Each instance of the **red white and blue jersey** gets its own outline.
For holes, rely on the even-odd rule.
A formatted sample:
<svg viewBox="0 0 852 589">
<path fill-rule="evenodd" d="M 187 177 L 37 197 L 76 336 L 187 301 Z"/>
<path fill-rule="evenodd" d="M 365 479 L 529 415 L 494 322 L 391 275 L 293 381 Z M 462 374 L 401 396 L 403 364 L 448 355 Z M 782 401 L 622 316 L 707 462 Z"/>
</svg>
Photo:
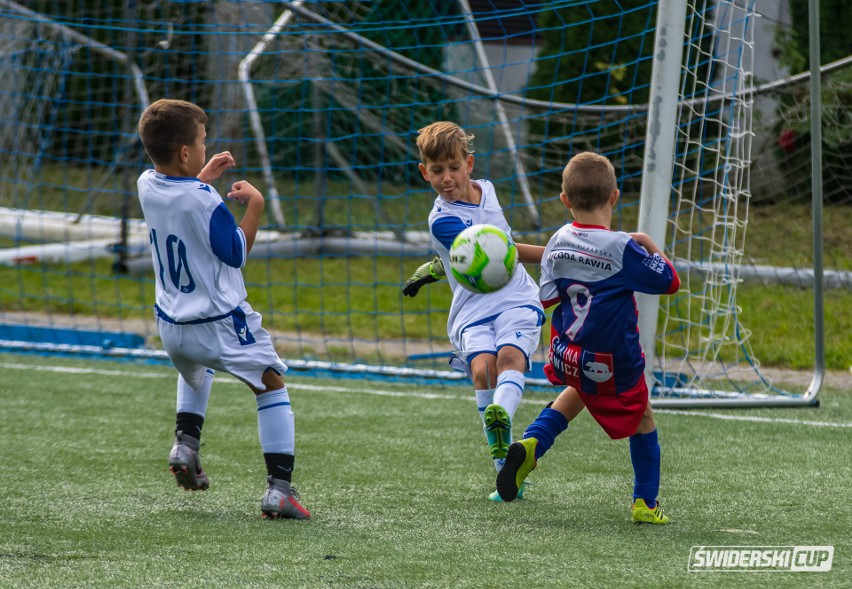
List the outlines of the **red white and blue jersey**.
<svg viewBox="0 0 852 589">
<path fill-rule="evenodd" d="M 458 346 L 461 334 L 466 327 L 489 320 L 512 308 L 528 307 L 545 317 L 538 296 L 538 289 L 534 279 L 528 273 L 522 264 L 518 263 L 509 283 L 498 291 L 486 294 L 474 293 L 459 285 L 450 271 L 449 251 L 456 236 L 465 229 L 475 224 L 489 224 L 502 229 L 511 240 L 511 230 L 506 220 L 492 183 L 486 180 L 476 180 L 482 192 L 480 203 L 476 204 L 461 201 L 449 202 L 438 196 L 429 217 L 429 228 L 433 248 L 441 257 L 453 295 L 447 326 L 448 334 L 454 345 Z"/>
<path fill-rule="evenodd" d="M 680 282 L 674 267 L 660 255 L 651 255 L 626 233 L 612 231 L 604 227 L 573 223 L 563 226 L 550 240 L 543 255 L 539 294 L 546 307 L 559 302 L 552 315 L 550 362 L 544 369 L 552 383 L 569 385 L 587 394 L 626 392 L 643 377 L 645 362 L 639 339 L 638 314 L 634 293 L 671 294 L 678 290 Z"/>
<path fill-rule="evenodd" d="M 139 199 L 148 228 L 156 280 L 156 304 L 158 316 L 171 323 L 203 322 L 220 319 L 234 311 L 247 295 L 241 271 L 247 256 L 245 236 L 215 188 L 194 178 L 169 177 L 152 170 L 145 170 L 137 181 Z"/>
</svg>

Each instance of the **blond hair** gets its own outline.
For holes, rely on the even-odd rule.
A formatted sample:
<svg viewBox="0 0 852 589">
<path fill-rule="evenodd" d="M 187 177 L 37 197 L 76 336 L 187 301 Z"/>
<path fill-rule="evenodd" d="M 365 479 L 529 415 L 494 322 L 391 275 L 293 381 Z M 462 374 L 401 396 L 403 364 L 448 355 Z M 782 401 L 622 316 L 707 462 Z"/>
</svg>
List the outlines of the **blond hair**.
<svg viewBox="0 0 852 589">
<path fill-rule="evenodd" d="M 200 107 L 187 101 L 170 99 L 160 99 L 153 103 L 145 109 L 140 118 L 138 129 L 141 141 L 147 153 L 154 163 L 162 165 L 171 163 L 182 146 L 192 144 L 197 138 L 199 124 L 206 125 L 207 121 L 207 115 Z"/>
<path fill-rule="evenodd" d="M 593 210 L 606 204 L 617 187 L 616 175 L 613 165 L 606 157 L 590 152 L 583 152 L 574 156 L 565 167 L 562 178 L 562 191 L 569 199 L 573 208 L 584 211 Z"/>
<path fill-rule="evenodd" d="M 443 121 L 430 124 L 420 130 L 416 142 L 420 155 L 421 161 L 436 161 L 455 158 L 460 156 L 465 157 L 474 153 L 472 146 L 473 135 L 468 134 L 455 123 Z"/>
</svg>

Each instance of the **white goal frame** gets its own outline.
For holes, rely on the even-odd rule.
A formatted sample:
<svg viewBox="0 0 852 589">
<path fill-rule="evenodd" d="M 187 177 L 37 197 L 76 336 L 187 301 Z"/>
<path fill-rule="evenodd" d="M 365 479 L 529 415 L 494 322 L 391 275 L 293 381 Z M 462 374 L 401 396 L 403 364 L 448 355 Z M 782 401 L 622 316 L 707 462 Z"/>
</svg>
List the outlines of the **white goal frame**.
<svg viewBox="0 0 852 589">
<path fill-rule="evenodd" d="M 666 244 L 665 239 L 674 166 L 676 116 L 679 103 L 679 87 L 687 0 L 659 0 L 653 66 L 640 202 L 639 231 L 646 232 L 657 244 Z M 640 339 L 646 357 L 646 379 L 651 390 L 663 395 L 674 393 L 672 397 L 653 397 L 653 405 L 659 407 L 722 407 L 805 406 L 816 405 L 825 375 L 822 201 L 821 100 L 811 100 L 811 141 L 813 230 L 814 341 L 814 371 L 810 385 L 804 393 L 792 395 L 738 395 L 725 391 L 709 389 L 679 390 L 656 381 L 653 375 L 657 323 L 660 296 L 637 293 Z M 818 0 L 809 0 L 810 96 L 821 97 Z"/>
</svg>

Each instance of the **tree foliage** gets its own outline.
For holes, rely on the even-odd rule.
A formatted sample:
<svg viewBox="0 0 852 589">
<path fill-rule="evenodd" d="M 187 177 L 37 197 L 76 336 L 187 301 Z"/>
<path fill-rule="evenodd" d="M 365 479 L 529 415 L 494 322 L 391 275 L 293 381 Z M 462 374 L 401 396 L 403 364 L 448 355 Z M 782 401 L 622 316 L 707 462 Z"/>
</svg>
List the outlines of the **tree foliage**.
<svg viewBox="0 0 852 589">
<path fill-rule="evenodd" d="M 821 63 L 825 64 L 852 55 L 852 37 L 849 33 L 852 28 L 852 13 L 846 0 L 820 0 L 820 43 Z M 790 68 L 792 73 L 798 73 L 808 69 L 809 51 L 809 0 L 789 0 L 792 23 L 791 28 L 779 31 L 781 39 L 781 59 L 783 64 Z"/>
</svg>

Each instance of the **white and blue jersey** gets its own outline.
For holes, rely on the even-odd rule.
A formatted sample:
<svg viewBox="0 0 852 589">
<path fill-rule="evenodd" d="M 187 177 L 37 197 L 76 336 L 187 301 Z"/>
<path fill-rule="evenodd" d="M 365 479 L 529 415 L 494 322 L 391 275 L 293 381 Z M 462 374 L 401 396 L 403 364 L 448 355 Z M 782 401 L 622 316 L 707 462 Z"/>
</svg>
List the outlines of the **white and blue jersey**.
<svg viewBox="0 0 852 589">
<path fill-rule="evenodd" d="M 429 229 L 433 247 L 441 257 L 453 295 L 447 326 L 448 335 L 453 346 L 458 350 L 463 350 L 462 335 L 465 329 L 491 321 L 509 309 L 525 307 L 539 314 L 543 323 L 544 314 L 538 296 L 538 286 L 522 265 L 518 264 L 509 283 L 498 291 L 486 294 L 473 293 L 460 286 L 449 271 L 449 250 L 456 236 L 469 226 L 476 224 L 488 224 L 501 228 L 511 239 L 511 231 L 498 200 L 492 183 L 485 180 L 476 181 L 482 192 L 479 204 L 458 201 L 450 202 L 438 196 L 429 217 Z"/>
<path fill-rule="evenodd" d="M 216 190 L 194 178 L 175 178 L 148 169 L 137 181 L 140 201 L 148 228 L 156 279 L 156 311 L 158 328 L 163 346 L 176 368 L 193 390 L 201 387 L 209 369 L 227 372 L 258 390 L 264 390 L 263 374 L 270 368 L 282 375 L 288 369 L 278 356 L 269 333 L 262 326 L 262 317 L 245 300 L 247 295 L 241 271 L 247 256 L 245 236 Z"/>
<path fill-rule="evenodd" d="M 539 295 L 546 306 L 559 302 L 552 315 L 550 362 L 545 369 L 551 382 L 570 385 L 585 393 L 620 393 L 631 389 L 643 375 L 645 361 L 639 341 L 638 312 L 634 295 L 635 291 L 653 294 L 671 294 L 678 290 L 680 282 L 674 267 L 660 255 L 651 255 L 626 233 L 612 231 L 604 227 L 573 223 L 564 226 L 551 237 L 543 256 Z"/>
<path fill-rule="evenodd" d="M 245 236 L 215 188 L 194 178 L 183 178 L 166 176 L 153 170 L 146 170 L 137 181 L 139 198 L 148 228 L 156 279 L 156 304 L 158 316 L 167 321 L 179 324 L 212 320 L 226 316 L 239 306 L 247 295 L 241 271 L 247 257 Z"/>
</svg>

